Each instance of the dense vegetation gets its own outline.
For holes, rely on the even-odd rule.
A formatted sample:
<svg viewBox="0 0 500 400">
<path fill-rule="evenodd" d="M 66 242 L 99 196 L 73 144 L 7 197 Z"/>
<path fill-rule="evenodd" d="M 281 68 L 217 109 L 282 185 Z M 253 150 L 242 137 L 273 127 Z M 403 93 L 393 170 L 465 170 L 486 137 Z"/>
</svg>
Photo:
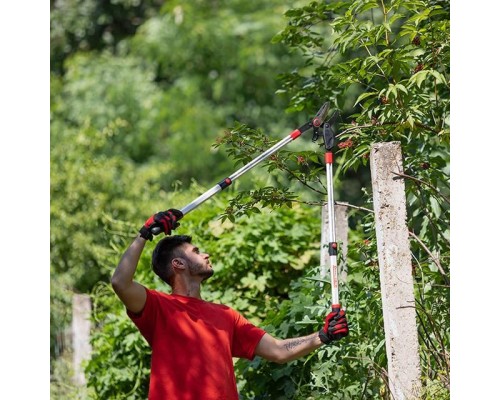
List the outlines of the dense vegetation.
<svg viewBox="0 0 500 400">
<path fill-rule="evenodd" d="M 351 331 L 347 339 L 284 366 L 258 359 L 235 363 L 240 394 L 247 399 L 313 399 L 389 398 L 374 223 L 368 162 L 371 144 L 382 141 L 400 141 L 404 155 L 408 218 L 414 266 L 424 399 L 449 399 L 449 69 L 449 2 L 440 1 L 252 1 L 130 1 L 99 2 L 88 0 L 51 2 L 51 351 L 52 395 L 56 398 L 144 399 L 147 393 L 149 348 L 128 319 L 108 280 L 119 258 L 144 220 L 155 210 L 182 206 L 307 120 L 326 99 L 338 110 L 335 179 L 336 199 L 350 204 L 350 222 L 347 284 L 341 287 L 341 298 L 349 316 Z M 217 274 L 204 286 L 204 299 L 229 304 L 277 337 L 296 336 L 318 330 L 329 304 L 327 283 L 319 284 L 320 207 L 326 196 L 321 140 L 314 143 L 308 133 L 188 215 L 177 232 L 190 234 L 212 257 Z M 85 393 L 70 386 L 60 336 L 70 322 L 71 296 L 74 292 L 91 293 L 93 300 L 93 357 L 86 367 L 88 386 Z M 169 291 L 152 273 L 148 260 L 154 244 L 147 246 L 136 276 L 143 284 Z"/>
</svg>

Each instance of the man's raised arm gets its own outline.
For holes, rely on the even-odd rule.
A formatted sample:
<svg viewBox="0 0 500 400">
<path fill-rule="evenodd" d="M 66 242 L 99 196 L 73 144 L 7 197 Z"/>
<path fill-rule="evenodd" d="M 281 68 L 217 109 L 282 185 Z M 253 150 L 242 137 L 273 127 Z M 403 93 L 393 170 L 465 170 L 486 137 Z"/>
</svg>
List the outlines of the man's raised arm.
<svg viewBox="0 0 500 400">
<path fill-rule="evenodd" d="M 138 235 L 123 255 L 112 277 L 111 282 L 113 289 L 127 309 L 135 313 L 139 313 L 144 307 L 146 300 L 146 291 L 144 287 L 133 280 L 134 275 L 141 255 L 147 240 Z"/>
<path fill-rule="evenodd" d="M 176 209 L 171 209 L 164 212 L 160 212 L 153 215 L 147 220 L 140 230 L 137 236 L 123 255 L 112 277 L 111 282 L 113 289 L 128 310 L 135 313 L 139 313 L 144 307 L 146 300 L 146 288 L 133 280 L 139 260 L 147 240 L 152 240 L 153 236 L 163 232 L 167 235 L 170 235 L 172 230 L 178 226 L 177 221 L 182 218 L 182 213 Z"/>
</svg>

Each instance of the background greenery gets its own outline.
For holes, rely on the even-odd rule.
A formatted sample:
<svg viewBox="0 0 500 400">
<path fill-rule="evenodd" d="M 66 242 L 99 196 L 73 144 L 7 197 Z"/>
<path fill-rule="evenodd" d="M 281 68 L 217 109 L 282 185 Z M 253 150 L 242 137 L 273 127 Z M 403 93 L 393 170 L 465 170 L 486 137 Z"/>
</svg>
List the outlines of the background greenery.
<svg viewBox="0 0 500 400">
<path fill-rule="evenodd" d="M 119 0 L 108 2 L 67 0 L 51 2 L 51 138 L 50 142 L 51 232 L 51 395 L 55 398 L 144 399 L 147 392 L 149 349 L 129 320 L 108 282 L 120 256 L 144 221 L 153 211 L 184 205 L 307 120 L 326 99 L 338 110 L 335 180 L 336 199 L 351 204 L 347 284 L 341 288 L 341 298 L 349 316 L 351 332 L 347 339 L 286 365 L 276 365 L 260 359 L 235 363 L 240 393 L 246 399 L 389 398 L 374 225 L 370 199 L 369 150 L 374 142 L 398 140 L 404 151 L 409 221 L 415 278 L 424 399 L 449 399 L 449 224 L 449 49 L 449 3 L 444 1 L 237 1 L 145 1 Z M 190 234 L 212 257 L 217 274 L 204 288 L 205 299 L 229 304 L 277 337 L 301 335 L 317 330 L 329 308 L 328 282 L 321 284 L 318 271 L 320 243 L 320 206 L 326 196 L 321 140 L 313 143 L 309 132 L 185 218 L 177 232 Z M 70 385 L 69 349 L 60 343 L 70 321 L 72 293 L 90 293 L 93 299 L 93 357 L 86 367 L 88 387 L 83 391 Z M 143 284 L 169 291 L 150 273 L 149 258 L 153 245 L 147 247 L 136 276 Z"/>
</svg>

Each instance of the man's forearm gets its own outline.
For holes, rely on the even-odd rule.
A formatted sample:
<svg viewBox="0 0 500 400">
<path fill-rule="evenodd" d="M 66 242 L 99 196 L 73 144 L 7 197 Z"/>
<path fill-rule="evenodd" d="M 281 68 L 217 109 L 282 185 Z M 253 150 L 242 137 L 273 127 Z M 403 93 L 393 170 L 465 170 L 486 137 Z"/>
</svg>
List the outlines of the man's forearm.
<svg viewBox="0 0 500 400">
<path fill-rule="evenodd" d="M 285 339 L 280 341 L 279 345 L 281 349 L 280 354 L 281 352 L 280 362 L 284 363 L 292 361 L 305 355 L 321 347 L 322 343 L 317 332 L 307 336 L 295 338 Z"/>
<path fill-rule="evenodd" d="M 111 280 L 113 287 L 127 286 L 133 282 L 133 278 L 137 268 L 138 263 L 146 242 L 146 240 L 139 236 L 137 236 L 123 255 L 113 275 Z"/>
</svg>

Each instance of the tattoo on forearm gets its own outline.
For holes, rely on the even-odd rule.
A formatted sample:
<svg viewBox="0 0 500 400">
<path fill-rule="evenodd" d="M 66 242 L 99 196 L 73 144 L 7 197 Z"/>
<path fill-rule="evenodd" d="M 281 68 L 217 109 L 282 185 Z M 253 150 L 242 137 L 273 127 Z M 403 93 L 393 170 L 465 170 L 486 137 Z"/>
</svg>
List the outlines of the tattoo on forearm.
<svg viewBox="0 0 500 400">
<path fill-rule="evenodd" d="M 304 337 L 302 338 L 292 339 L 286 343 L 285 344 L 285 348 L 289 351 L 293 350 L 295 347 L 299 346 L 305 342 L 309 341 L 312 339 L 309 337 Z"/>
</svg>

